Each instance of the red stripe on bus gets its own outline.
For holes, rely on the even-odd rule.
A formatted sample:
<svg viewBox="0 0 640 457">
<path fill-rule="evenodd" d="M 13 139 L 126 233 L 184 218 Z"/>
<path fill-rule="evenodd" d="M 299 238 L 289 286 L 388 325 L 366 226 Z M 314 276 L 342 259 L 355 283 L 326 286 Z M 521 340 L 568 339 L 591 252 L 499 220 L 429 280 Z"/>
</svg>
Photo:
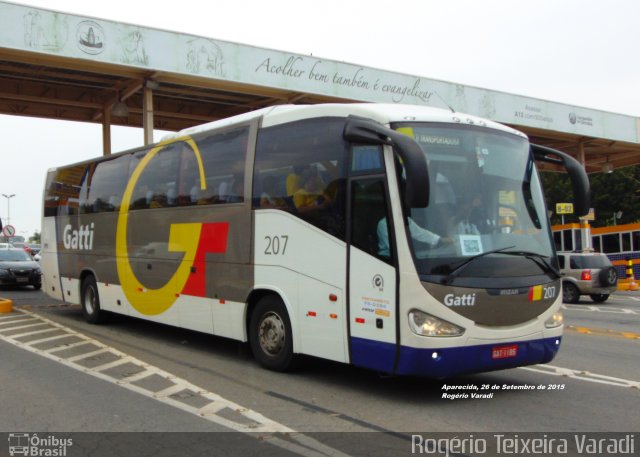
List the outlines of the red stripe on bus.
<svg viewBox="0 0 640 457">
<path fill-rule="evenodd" d="M 206 292 L 206 253 L 225 253 L 227 248 L 227 244 L 229 228 L 229 222 L 218 222 L 216 223 L 203 223 L 201 230 L 199 242 L 195 257 L 193 264 L 193 271 L 183 289 L 182 294 L 193 296 L 204 297 Z"/>
</svg>

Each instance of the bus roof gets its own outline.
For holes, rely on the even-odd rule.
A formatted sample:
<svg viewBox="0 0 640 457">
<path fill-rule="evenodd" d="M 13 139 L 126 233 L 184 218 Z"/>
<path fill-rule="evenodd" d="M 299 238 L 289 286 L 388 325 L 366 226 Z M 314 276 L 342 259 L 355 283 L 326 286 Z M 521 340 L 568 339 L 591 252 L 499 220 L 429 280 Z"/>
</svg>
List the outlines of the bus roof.
<svg viewBox="0 0 640 457">
<path fill-rule="evenodd" d="M 504 125 L 489 120 L 466 114 L 438 108 L 414 105 L 367 103 L 355 103 L 351 104 L 283 105 L 269 107 L 186 129 L 174 134 L 167 135 L 163 140 L 197 133 L 251 120 L 259 117 L 263 117 L 262 127 L 272 126 L 302 119 L 321 117 L 346 117 L 351 115 L 369 118 L 386 125 L 392 122 L 400 122 L 405 121 L 456 123 L 483 126 L 526 137 L 523 133 Z"/>
<path fill-rule="evenodd" d="M 264 108 L 182 130 L 164 136 L 161 141 L 193 135 L 203 132 L 243 123 L 262 117 L 262 128 L 286 123 L 298 120 L 323 117 L 347 117 L 352 115 L 368 118 L 385 125 L 394 122 L 436 122 L 482 126 L 514 134 L 526 138 L 524 133 L 502 124 L 475 116 L 444 109 L 426 106 L 399 104 L 365 103 L 345 104 L 286 105 L 280 105 Z M 97 160 L 107 160 L 111 157 L 144 148 L 141 144 L 140 146 L 111 155 L 88 159 L 71 165 L 93 162 Z M 47 171 L 51 173 L 62 167 L 52 167 Z"/>
</svg>

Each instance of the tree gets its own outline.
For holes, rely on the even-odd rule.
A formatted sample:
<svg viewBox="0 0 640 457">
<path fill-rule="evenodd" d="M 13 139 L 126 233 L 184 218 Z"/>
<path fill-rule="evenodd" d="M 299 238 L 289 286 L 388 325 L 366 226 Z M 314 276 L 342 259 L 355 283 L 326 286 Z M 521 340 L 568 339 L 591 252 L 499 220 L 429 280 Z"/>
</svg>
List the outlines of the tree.
<svg viewBox="0 0 640 457">
<path fill-rule="evenodd" d="M 40 244 L 41 242 L 41 233 L 37 231 L 35 231 L 33 235 L 30 237 L 29 238 L 29 242 L 33 243 L 37 243 Z"/>
<path fill-rule="evenodd" d="M 616 219 L 617 224 L 640 222 L 640 166 L 632 166 L 615 170 L 611 173 L 594 173 L 589 175 L 591 187 L 591 205 L 594 209 L 596 219 L 590 223 L 595 227 L 613 225 L 613 216 L 614 212 L 622 211 L 622 216 Z M 561 224 L 561 216 L 554 213 L 556 203 L 573 202 L 570 179 L 566 173 L 541 172 L 544 193 L 549 210 L 554 211 L 551 220 L 552 224 Z M 577 215 L 565 215 L 565 223 L 578 222 Z"/>
</svg>

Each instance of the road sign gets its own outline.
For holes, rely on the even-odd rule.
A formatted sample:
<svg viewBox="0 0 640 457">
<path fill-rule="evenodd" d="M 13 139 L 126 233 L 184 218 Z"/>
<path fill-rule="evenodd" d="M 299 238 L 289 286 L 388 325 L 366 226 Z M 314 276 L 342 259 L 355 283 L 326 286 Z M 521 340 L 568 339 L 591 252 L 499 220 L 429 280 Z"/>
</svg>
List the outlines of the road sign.
<svg viewBox="0 0 640 457">
<path fill-rule="evenodd" d="M 573 209 L 573 204 L 571 203 L 557 203 L 556 206 L 556 214 L 573 214 L 574 210 Z"/>
<path fill-rule="evenodd" d="M 14 227 L 11 225 L 5 225 L 2 231 L 3 235 L 7 237 L 11 237 L 15 235 L 16 231 Z"/>
</svg>

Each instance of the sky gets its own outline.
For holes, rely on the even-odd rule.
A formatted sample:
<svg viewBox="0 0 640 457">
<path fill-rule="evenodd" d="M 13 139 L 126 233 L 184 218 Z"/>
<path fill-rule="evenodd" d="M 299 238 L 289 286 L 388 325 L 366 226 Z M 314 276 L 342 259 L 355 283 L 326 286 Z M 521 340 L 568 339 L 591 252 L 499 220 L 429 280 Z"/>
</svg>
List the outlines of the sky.
<svg viewBox="0 0 640 457">
<path fill-rule="evenodd" d="M 533 3 L 509 0 L 397 0 L 390 2 L 367 0 L 326 0 L 322 2 L 302 0 L 181 0 L 177 2 L 138 1 L 14 0 L 12 2 L 77 14 L 186 33 L 339 61 L 590 108 L 640 117 L 640 26 L 640 0 L 538 0 Z M 26 118 L 0 115 L 0 216 L 6 225 L 8 217 L 18 234 L 28 237 L 40 229 L 42 190 L 47 169 L 102 155 L 101 125 Z M 114 152 L 139 146 L 144 142 L 141 129 L 112 127 L 112 148 Z M 155 132 L 154 137 L 158 141 L 165 132 Z M 9 199 L 1 195 L 16 195 Z"/>
</svg>

